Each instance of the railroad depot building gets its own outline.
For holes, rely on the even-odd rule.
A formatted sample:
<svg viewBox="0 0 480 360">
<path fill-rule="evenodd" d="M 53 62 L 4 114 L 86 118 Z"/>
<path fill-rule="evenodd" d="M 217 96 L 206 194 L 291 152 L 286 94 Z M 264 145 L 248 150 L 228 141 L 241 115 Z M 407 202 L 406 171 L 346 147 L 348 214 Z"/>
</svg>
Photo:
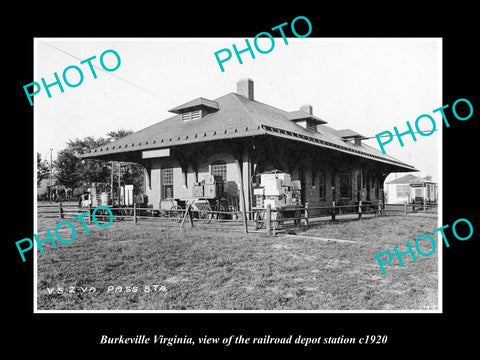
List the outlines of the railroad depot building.
<svg viewBox="0 0 480 360">
<path fill-rule="evenodd" d="M 382 153 L 362 142 L 365 137 L 350 129 L 336 130 L 326 125 L 326 121 L 316 117 L 311 105 L 304 105 L 293 111 L 282 110 L 254 99 L 254 83 L 250 78 L 238 81 L 236 91 L 212 100 L 199 97 L 169 110 L 173 116 L 130 135 L 83 154 L 82 158 L 93 158 L 108 161 L 140 162 L 145 168 L 145 193 L 149 207 L 159 209 L 162 201 L 172 198 L 186 200 L 195 198 L 195 185 L 213 175 L 223 183 L 223 195 L 236 210 L 243 210 L 239 188 L 243 187 L 244 200 L 247 211 L 255 207 L 254 189 L 259 180 L 258 174 L 276 169 L 291 174 L 291 180 L 300 180 L 302 205 L 308 202 L 310 207 L 331 206 L 333 200 L 338 205 L 354 204 L 360 201 L 374 204 L 384 200 L 383 183 L 388 173 L 417 171 L 414 167 Z"/>
</svg>

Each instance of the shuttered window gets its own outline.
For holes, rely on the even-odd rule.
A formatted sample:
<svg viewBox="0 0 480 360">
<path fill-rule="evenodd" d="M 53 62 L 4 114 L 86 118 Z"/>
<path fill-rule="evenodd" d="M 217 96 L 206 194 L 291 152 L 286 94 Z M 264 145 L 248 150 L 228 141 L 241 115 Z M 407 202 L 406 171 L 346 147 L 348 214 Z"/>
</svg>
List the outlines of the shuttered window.
<svg viewBox="0 0 480 360">
<path fill-rule="evenodd" d="M 196 120 L 201 118 L 201 110 L 199 109 L 200 110 L 195 110 L 190 112 L 182 113 L 182 121 L 187 121 Z"/>
<path fill-rule="evenodd" d="M 306 123 L 306 128 L 309 130 L 313 131 L 317 131 L 317 125 L 312 121 L 307 120 Z"/>
</svg>

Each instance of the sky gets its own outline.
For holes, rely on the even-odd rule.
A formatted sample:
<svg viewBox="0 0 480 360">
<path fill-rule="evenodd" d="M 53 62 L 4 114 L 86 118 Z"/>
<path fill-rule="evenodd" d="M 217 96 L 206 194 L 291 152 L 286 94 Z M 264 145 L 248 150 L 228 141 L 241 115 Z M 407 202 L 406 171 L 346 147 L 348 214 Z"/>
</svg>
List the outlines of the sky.
<svg viewBox="0 0 480 360">
<path fill-rule="evenodd" d="M 51 99 L 43 88 L 34 98 L 35 150 L 49 161 L 51 148 L 53 159 L 69 140 L 88 136 L 105 137 L 109 131 L 121 129 L 137 131 L 173 116 L 168 110 L 198 97 L 214 99 L 236 90 L 237 80 L 250 77 L 254 82 L 255 100 L 289 111 L 297 110 L 301 105 L 312 104 L 314 115 L 328 122 L 328 126 L 338 129 L 350 128 L 367 137 L 372 137 L 383 131 L 392 131 L 395 125 L 401 133 L 407 129 L 407 120 L 415 129 L 415 120 L 422 114 L 431 115 L 436 121 L 438 131 L 427 137 L 417 134 L 414 142 L 410 135 L 403 136 L 404 148 L 395 139 L 385 147 L 387 154 L 416 167 L 421 176 L 431 175 L 434 181 L 441 181 L 441 115 L 432 111 L 442 106 L 442 43 L 440 38 L 288 38 L 288 46 L 281 37 L 275 39 L 274 49 L 269 54 L 260 54 L 254 47 L 255 59 L 247 52 L 242 54 L 243 65 L 239 63 L 234 54 L 231 59 L 223 64 L 225 71 L 221 71 L 213 53 L 227 47 L 233 54 L 232 43 L 240 50 L 246 47 L 244 38 L 71 38 L 35 38 L 34 81 L 40 83 L 43 77 L 47 84 L 53 83 L 55 71 L 61 79 L 65 68 L 72 65 L 78 66 L 83 72 L 83 81 L 78 87 L 67 87 L 63 81 L 64 93 L 55 85 L 50 87 Z M 116 71 L 103 71 L 99 59 L 105 50 L 116 50 L 122 62 Z M 112 53 L 106 53 L 103 59 L 106 66 L 112 69 L 117 63 Z M 93 77 L 88 65 L 79 62 L 92 57 L 97 79 Z M 68 70 L 68 81 L 76 84 L 80 79 L 75 70 Z M 261 38 L 258 44 L 261 49 L 267 49 L 271 46 L 269 38 Z M 425 133 L 433 127 L 425 118 L 418 124 Z M 378 141 L 374 138 L 363 141 L 379 150 Z M 388 181 L 404 174 L 390 174 Z"/>
</svg>

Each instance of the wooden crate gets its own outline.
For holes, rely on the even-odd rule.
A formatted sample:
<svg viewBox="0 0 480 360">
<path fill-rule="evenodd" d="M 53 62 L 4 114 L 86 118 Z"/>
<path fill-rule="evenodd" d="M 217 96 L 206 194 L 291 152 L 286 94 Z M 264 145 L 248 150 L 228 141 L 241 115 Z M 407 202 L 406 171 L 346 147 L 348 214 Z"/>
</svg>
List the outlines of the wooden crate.
<svg viewBox="0 0 480 360">
<path fill-rule="evenodd" d="M 204 186 L 202 185 L 194 185 L 193 188 L 193 196 L 196 197 L 204 197 Z"/>
</svg>

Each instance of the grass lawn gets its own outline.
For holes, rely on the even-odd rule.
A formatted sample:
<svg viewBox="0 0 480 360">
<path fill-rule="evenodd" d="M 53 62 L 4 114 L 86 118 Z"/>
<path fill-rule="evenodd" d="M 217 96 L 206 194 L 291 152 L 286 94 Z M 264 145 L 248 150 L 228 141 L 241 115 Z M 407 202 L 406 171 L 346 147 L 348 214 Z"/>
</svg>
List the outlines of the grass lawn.
<svg viewBox="0 0 480 360">
<path fill-rule="evenodd" d="M 393 245 L 397 245 L 400 251 L 406 251 L 405 241 L 409 240 L 413 244 L 416 237 L 438 227 L 436 218 L 380 217 L 358 221 L 327 223 L 297 234 L 306 236 L 286 236 L 268 237 L 261 234 L 247 234 L 204 230 L 167 228 L 158 223 L 143 221 L 135 225 L 130 222 L 116 222 L 104 229 L 89 224 L 90 235 L 86 235 L 79 221 L 74 221 L 78 236 L 69 244 L 58 243 L 58 249 L 52 249 L 50 243 L 44 243 L 45 255 L 38 254 L 38 310 L 74 310 L 205 310 L 380 310 L 437 309 L 438 276 L 437 251 L 429 257 L 418 256 L 416 263 L 408 256 L 403 257 L 405 267 L 401 268 L 396 259 L 386 266 L 386 274 L 382 275 L 374 254 L 387 250 L 393 251 Z M 47 227 L 54 228 L 59 219 L 42 219 L 37 220 L 40 233 Z M 359 242 L 328 242 L 314 237 L 350 240 Z M 106 292 L 109 286 L 122 286 L 122 292 Z M 154 290 L 153 285 L 164 286 L 167 291 Z M 137 287 L 137 291 L 127 292 L 126 287 Z M 428 252 L 428 244 L 423 244 L 422 251 Z M 66 230 L 64 238 L 68 239 L 72 233 Z M 74 287 L 75 293 L 68 293 L 68 287 Z M 149 292 L 143 290 L 150 285 Z M 89 292 L 93 286 L 96 292 Z"/>
</svg>

